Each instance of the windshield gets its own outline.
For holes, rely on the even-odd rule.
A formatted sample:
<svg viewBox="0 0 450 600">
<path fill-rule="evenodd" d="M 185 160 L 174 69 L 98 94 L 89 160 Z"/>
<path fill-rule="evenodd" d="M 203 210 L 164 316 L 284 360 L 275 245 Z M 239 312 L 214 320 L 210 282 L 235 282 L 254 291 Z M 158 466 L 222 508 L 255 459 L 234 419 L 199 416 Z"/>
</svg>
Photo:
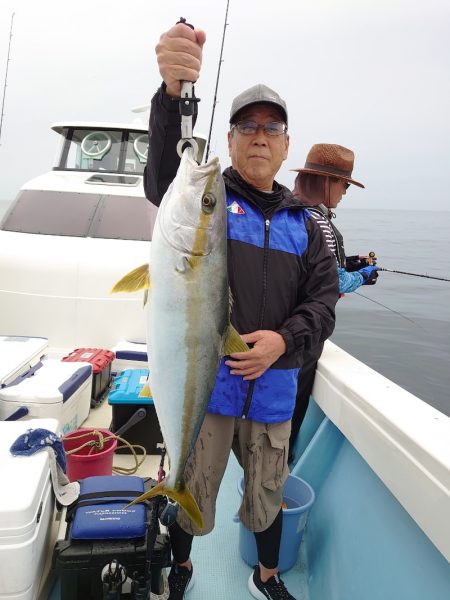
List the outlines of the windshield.
<svg viewBox="0 0 450 600">
<path fill-rule="evenodd" d="M 7 231 L 64 236 L 135 240 L 151 240 L 151 234 L 158 209 L 143 197 L 91 194 L 80 194 L 72 192 L 64 192 L 33 190 L 25 190 L 20 192 L 15 202 L 1 223 L 0 228 Z"/>
<path fill-rule="evenodd" d="M 148 146 L 148 134 L 144 132 L 122 130 L 98 129 L 67 128 L 61 133 L 65 138 L 61 155 L 55 169 L 60 170 L 72 170 L 121 173 L 132 173 L 142 175 L 147 160 Z"/>
</svg>

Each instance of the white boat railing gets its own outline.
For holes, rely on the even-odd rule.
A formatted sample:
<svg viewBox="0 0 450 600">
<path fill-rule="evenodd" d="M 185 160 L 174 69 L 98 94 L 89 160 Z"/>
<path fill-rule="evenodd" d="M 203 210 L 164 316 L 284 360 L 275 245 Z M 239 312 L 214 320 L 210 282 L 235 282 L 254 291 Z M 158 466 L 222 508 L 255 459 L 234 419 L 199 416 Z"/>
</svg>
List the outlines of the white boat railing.
<svg viewBox="0 0 450 600">
<path fill-rule="evenodd" d="M 359 453 L 442 554 L 450 561 L 450 418 L 367 366 L 331 342 L 327 342 L 318 367 L 314 389 L 314 397 L 318 405 Z"/>
</svg>

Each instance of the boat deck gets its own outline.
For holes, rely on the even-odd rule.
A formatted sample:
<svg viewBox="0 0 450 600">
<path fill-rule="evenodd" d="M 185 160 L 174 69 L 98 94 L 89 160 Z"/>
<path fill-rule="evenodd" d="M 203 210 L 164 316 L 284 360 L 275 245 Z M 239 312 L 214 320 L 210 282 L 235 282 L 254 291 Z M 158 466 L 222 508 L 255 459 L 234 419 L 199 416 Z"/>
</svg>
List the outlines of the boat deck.
<svg viewBox="0 0 450 600">
<path fill-rule="evenodd" d="M 218 497 L 215 529 L 208 535 L 194 540 L 192 555 L 195 573 L 195 582 L 187 597 L 191 600 L 204 600 L 209 597 L 218 600 L 244 600 L 253 598 L 247 588 L 247 581 L 252 569 L 243 561 L 239 553 L 239 524 L 234 522 L 233 518 L 240 504 L 240 497 L 237 487 L 242 471 L 233 454 L 231 454 Z M 305 563 L 302 551 L 295 567 L 282 575 L 283 580 L 291 592 L 300 600 L 309 600 Z M 91 410 L 90 416 L 83 426 L 88 427 L 106 427 L 111 421 L 111 408 L 106 401 L 99 407 Z M 148 455 L 137 473 L 138 475 L 156 477 L 160 457 L 156 455 Z M 134 464 L 131 455 L 115 455 L 114 465 L 130 467 Z M 41 595 L 40 600 L 60 600 L 59 582 L 56 582 L 49 596 Z M 152 600 L 166 597 L 152 595 Z"/>
<path fill-rule="evenodd" d="M 450 522 L 448 518 L 450 504 L 448 451 L 450 435 L 450 419 L 433 409 L 357 361 L 332 344 L 324 352 L 316 377 L 315 400 L 311 400 L 296 448 L 296 463 L 291 472 L 307 481 L 315 491 L 316 501 L 309 511 L 305 532 L 295 566 L 281 576 L 289 590 L 298 600 L 448 600 L 450 587 Z M 187 600 L 251 600 L 246 584 L 252 569 L 241 558 L 239 550 L 239 525 L 232 520 L 241 501 L 237 485 L 243 473 L 232 455 L 218 495 L 216 526 L 211 534 L 195 540 L 192 553 L 196 583 L 187 596 Z M 108 426 L 111 417 L 109 404 L 93 409 L 85 425 Z M 156 477 L 159 456 L 149 456 L 138 475 Z M 50 592 L 38 600 L 61 600 L 57 583 Z M 132 456 L 116 455 L 114 464 L 131 466 Z M 151 600 L 163 600 L 164 596 L 154 596 Z M 368 391 L 367 378 L 373 383 Z"/>
</svg>

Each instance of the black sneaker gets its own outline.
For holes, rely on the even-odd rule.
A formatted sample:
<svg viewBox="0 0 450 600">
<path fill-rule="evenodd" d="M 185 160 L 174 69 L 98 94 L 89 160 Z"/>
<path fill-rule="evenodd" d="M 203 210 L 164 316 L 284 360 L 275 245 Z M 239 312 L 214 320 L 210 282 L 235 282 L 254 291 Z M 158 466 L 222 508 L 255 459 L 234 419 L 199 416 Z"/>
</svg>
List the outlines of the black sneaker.
<svg viewBox="0 0 450 600">
<path fill-rule="evenodd" d="M 256 566 L 253 573 L 250 576 L 248 583 L 249 590 L 253 597 L 259 600 L 296 600 L 287 590 L 283 582 L 278 575 L 271 576 L 268 581 L 263 583 L 260 578 L 260 571 L 259 566 Z"/>
<path fill-rule="evenodd" d="M 171 568 L 170 572 L 168 576 L 169 592 L 168 600 L 183 600 L 187 592 L 193 585 L 193 569 L 190 570 L 187 568 L 174 563 Z"/>
</svg>

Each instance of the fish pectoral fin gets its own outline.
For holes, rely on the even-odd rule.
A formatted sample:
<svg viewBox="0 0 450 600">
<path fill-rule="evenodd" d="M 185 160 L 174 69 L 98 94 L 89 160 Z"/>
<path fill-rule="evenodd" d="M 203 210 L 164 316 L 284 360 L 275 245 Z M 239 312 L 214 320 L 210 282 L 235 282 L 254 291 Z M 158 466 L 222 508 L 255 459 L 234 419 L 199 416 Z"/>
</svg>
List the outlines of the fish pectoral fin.
<svg viewBox="0 0 450 600">
<path fill-rule="evenodd" d="M 200 264 L 201 256 L 181 256 L 176 265 L 176 270 L 181 273 L 185 273 L 188 268 L 193 269 Z"/>
<path fill-rule="evenodd" d="M 146 288 L 144 292 L 143 303 L 143 307 L 144 309 L 147 304 L 148 300 L 149 290 L 147 289 Z"/>
<path fill-rule="evenodd" d="M 191 256 L 188 260 L 188 261 L 190 265 L 193 269 L 199 265 L 201 261 L 202 256 Z"/>
<path fill-rule="evenodd" d="M 180 505 L 194 524 L 201 530 L 204 528 L 203 519 L 200 510 L 196 501 L 189 490 L 185 487 L 177 489 L 173 488 L 169 488 L 165 486 L 165 482 L 164 480 L 153 488 L 137 498 L 127 505 L 125 508 L 126 509 L 136 504 L 157 496 L 160 495 L 166 495 Z"/>
<path fill-rule="evenodd" d="M 149 264 L 144 264 L 130 272 L 117 282 L 112 288 L 111 293 L 127 292 L 129 293 L 144 290 L 148 290 L 150 286 Z"/>
<path fill-rule="evenodd" d="M 138 397 L 145 398 L 153 398 L 152 393 L 149 385 L 147 381 L 143 387 L 138 396 Z"/>
<path fill-rule="evenodd" d="M 239 334 L 233 326 L 234 325 L 229 324 L 227 335 L 225 341 L 223 355 L 229 355 L 235 352 L 246 352 L 250 350 L 247 344 L 244 342 Z"/>
</svg>

